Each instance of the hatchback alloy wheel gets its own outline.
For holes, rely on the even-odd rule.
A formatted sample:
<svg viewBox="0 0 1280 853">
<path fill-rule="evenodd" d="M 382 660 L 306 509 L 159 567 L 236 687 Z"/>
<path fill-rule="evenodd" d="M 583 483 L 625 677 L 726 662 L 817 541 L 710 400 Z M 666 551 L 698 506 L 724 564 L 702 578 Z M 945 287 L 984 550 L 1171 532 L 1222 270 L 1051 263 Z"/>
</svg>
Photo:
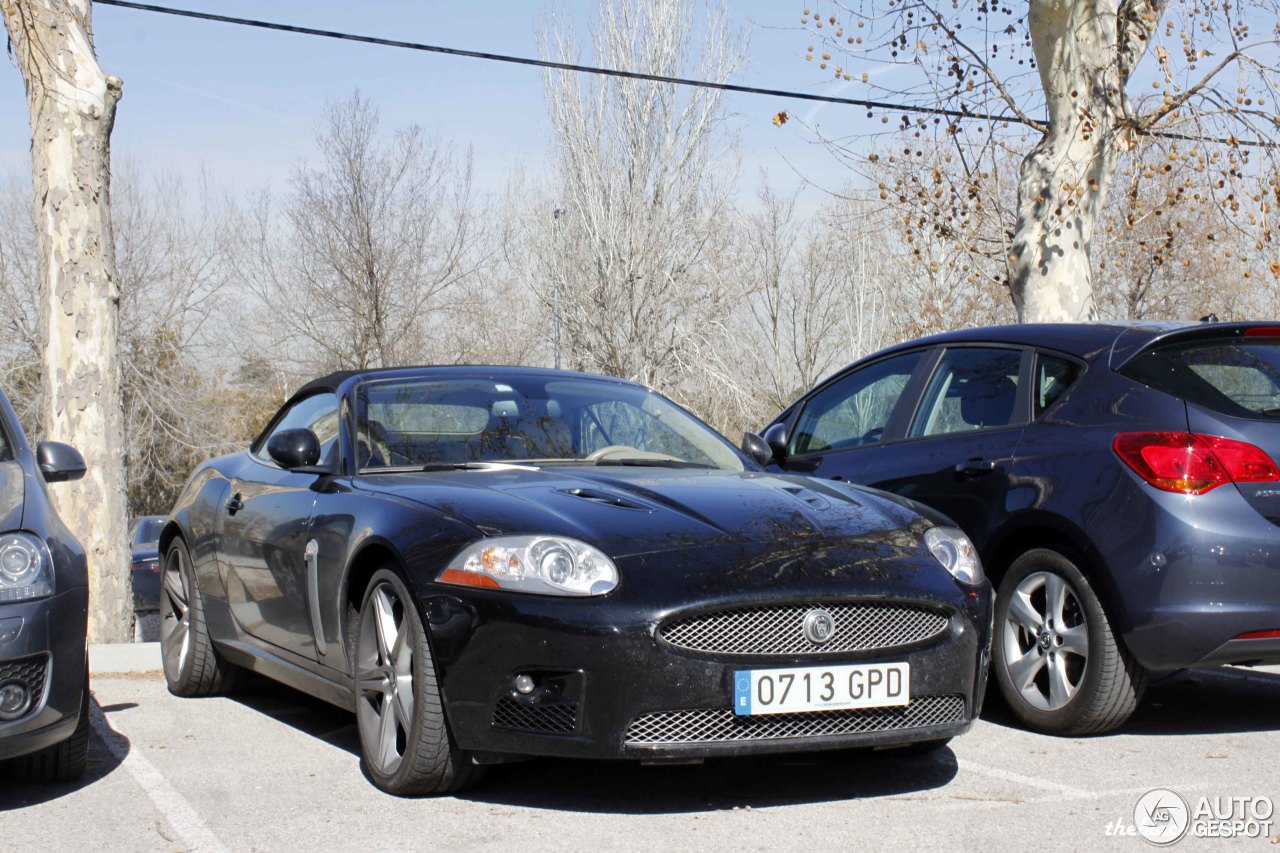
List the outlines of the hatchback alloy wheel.
<svg viewBox="0 0 1280 853">
<path fill-rule="evenodd" d="M 1053 734 L 1072 736 L 1103 733 L 1119 726 L 1135 711 L 1148 676 L 1118 638 L 1090 580 L 1076 562 L 1060 551 L 1037 547 L 1022 554 L 1005 570 L 996 600 L 992 666 L 994 679 L 1011 711 L 1031 729 Z"/>
<path fill-rule="evenodd" d="M 1073 588 L 1067 580 L 1052 572 L 1036 572 L 1023 579 L 1012 592 L 1001 634 L 1001 650 L 1011 682 L 1028 703 L 1041 710 L 1052 711 L 1062 708 L 1075 696 L 1083 681 L 1088 662 L 1088 625 L 1084 610 Z"/>
</svg>

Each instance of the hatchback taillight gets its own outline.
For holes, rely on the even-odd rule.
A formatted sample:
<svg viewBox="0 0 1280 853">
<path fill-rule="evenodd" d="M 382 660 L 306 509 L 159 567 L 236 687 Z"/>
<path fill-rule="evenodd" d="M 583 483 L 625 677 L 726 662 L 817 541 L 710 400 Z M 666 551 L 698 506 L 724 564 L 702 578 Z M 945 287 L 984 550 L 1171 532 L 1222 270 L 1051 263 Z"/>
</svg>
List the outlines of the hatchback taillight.
<svg viewBox="0 0 1280 853">
<path fill-rule="evenodd" d="M 1221 485 L 1232 482 L 1265 482 L 1280 481 L 1280 469 L 1266 453 L 1254 445 L 1222 437 L 1181 432 L 1136 432 L 1118 434 L 1112 445 L 1118 456 L 1147 483 L 1163 490 L 1195 495 L 1203 494 Z"/>
</svg>

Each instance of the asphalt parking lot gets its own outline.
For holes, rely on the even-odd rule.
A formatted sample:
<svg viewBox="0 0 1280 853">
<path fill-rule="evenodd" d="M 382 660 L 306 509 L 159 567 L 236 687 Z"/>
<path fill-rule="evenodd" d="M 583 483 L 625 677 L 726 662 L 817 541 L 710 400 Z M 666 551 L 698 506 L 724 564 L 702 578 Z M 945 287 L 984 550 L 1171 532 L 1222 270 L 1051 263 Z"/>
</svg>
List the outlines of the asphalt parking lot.
<svg viewBox="0 0 1280 853">
<path fill-rule="evenodd" d="M 96 673 L 89 771 L 75 786 L 30 787 L 0 781 L 0 850 L 256 851 L 577 850 L 763 850 L 1150 849 L 1142 839 L 1108 834 L 1108 824 L 1131 824 L 1138 796 L 1156 787 L 1171 788 L 1193 804 L 1197 797 L 1280 797 L 1280 668 L 1214 670 L 1179 674 L 1153 686 L 1138 714 L 1118 734 L 1088 739 L 1056 739 L 1021 731 L 994 707 L 971 733 L 932 755 L 912 757 L 845 752 L 672 766 L 542 760 L 493 768 L 483 785 L 458 797 L 401 801 L 378 792 L 361 775 L 353 716 L 262 679 L 235 697 L 184 701 L 169 695 L 158 672 Z M 1175 849 L 1278 849 L 1280 823 L 1264 836 L 1249 840 L 1187 837 Z"/>
</svg>

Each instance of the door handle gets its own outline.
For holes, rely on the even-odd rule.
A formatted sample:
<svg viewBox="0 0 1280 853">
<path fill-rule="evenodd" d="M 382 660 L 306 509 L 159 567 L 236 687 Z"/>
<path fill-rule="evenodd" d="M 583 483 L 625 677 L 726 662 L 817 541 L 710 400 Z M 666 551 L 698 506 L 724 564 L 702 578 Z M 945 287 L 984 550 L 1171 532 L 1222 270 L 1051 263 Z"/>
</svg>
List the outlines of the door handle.
<svg viewBox="0 0 1280 853">
<path fill-rule="evenodd" d="M 227 500 L 224 505 L 229 514 L 233 515 L 244 507 L 244 504 L 239 493 L 237 493 Z"/>
<path fill-rule="evenodd" d="M 992 472 L 999 467 L 998 461 L 990 460 L 986 460 L 975 458 L 957 464 L 954 469 L 957 474 L 968 476 L 976 476 Z"/>
</svg>

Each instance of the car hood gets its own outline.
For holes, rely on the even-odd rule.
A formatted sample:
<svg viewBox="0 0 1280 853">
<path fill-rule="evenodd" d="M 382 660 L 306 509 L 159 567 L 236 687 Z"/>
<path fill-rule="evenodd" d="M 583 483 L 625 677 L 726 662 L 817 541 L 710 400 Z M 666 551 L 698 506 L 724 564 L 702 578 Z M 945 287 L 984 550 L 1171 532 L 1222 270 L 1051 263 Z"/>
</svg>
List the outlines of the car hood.
<svg viewBox="0 0 1280 853">
<path fill-rule="evenodd" d="M 22 528 L 25 496 L 25 480 L 23 467 L 16 461 L 0 462 L 0 530 L 16 530 Z"/>
<path fill-rule="evenodd" d="M 892 540 L 895 545 L 916 547 L 923 529 L 931 525 L 907 504 L 877 492 L 790 475 L 694 469 L 634 468 L 610 466 L 601 468 L 553 467 L 538 469 L 517 468 L 366 475 L 357 479 L 356 487 L 423 504 L 488 536 L 531 533 L 571 536 L 594 544 L 614 557 L 719 544 L 861 539 Z"/>
</svg>

